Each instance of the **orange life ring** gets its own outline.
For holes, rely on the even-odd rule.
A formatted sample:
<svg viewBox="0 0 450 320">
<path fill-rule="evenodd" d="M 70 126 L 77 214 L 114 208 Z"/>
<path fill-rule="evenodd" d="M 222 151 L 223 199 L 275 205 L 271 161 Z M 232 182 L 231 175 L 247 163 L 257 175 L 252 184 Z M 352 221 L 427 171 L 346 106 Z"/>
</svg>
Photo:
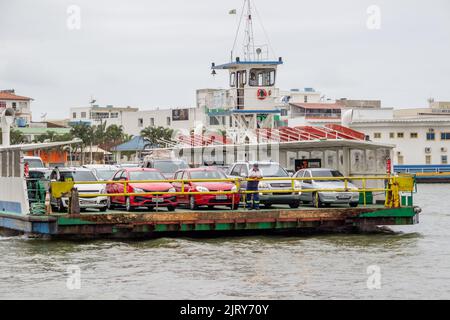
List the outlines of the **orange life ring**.
<svg viewBox="0 0 450 320">
<path fill-rule="evenodd" d="M 263 100 L 266 99 L 266 98 L 268 94 L 266 90 L 264 89 L 258 89 L 257 93 L 257 97 L 259 100 Z"/>
</svg>

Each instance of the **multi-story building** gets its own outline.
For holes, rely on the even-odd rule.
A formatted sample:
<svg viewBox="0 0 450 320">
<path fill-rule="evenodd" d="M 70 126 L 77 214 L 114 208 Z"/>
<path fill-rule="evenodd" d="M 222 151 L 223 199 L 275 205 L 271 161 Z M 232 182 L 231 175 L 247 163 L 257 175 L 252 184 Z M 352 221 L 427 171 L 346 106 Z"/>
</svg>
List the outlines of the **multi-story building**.
<svg viewBox="0 0 450 320">
<path fill-rule="evenodd" d="M 33 99 L 28 97 L 16 95 L 14 89 L 9 90 L 0 90 L 0 109 L 11 108 L 15 111 L 15 125 L 18 127 L 24 127 L 28 126 L 31 122 L 32 118 L 31 107 L 31 102 Z"/>
<path fill-rule="evenodd" d="M 377 142 L 391 144 L 396 146 L 394 150 L 394 164 L 401 165 L 446 165 L 449 163 L 450 149 L 450 114 L 431 117 L 431 115 L 441 113 L 437 111 L 446 103 L 438 105 L 431 105 L 430 108 L 424 108 L 397 110 L 390 108 L 375 110 L 371 109 L 349 110 L 343 116 L 343 123 L 353 129 L 364 132 L 370 140 Z"/>
</svg>

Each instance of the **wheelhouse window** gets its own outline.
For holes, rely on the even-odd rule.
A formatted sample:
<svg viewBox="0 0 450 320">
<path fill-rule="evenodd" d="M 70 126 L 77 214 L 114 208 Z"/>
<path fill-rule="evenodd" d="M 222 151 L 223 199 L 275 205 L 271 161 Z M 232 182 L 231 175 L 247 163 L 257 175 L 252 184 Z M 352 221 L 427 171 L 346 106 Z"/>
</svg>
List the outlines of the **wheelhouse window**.
<svg viewBox="0 0 450 320">
<path fill-rule="evenodd" d="M 233 72 L 231 73 L 230 74 L 230 87 L 235 87 L 236 85 L 236 74 L 237 73 Z"/>
<path fill-rule="evenodd" d="M 264 86 L 268 87 L 270 86 L 274 86 L 275 82 L 275 69 L 251 69 L 250 74 L 250 80 L 249 82 L 250 86 L 260 86 L 258 87 Z"/>
<path fill-rule="evenodd" d="M 441 135 L 441 140 L 450 140 L 450 132 L 442 132 Z"/>
</svg>

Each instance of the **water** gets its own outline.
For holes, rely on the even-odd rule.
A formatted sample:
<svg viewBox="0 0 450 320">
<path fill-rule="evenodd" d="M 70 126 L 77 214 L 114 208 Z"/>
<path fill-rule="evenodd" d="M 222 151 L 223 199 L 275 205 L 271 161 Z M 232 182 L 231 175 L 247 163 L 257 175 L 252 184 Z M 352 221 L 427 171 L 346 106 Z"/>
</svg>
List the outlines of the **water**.
<svg viewBox="0 0 450 320">
<path fill-rule="evenodd" d="M 450 185 L 419 185 L 419 192 L 414 201 L 423 208 L 420 225 L 396 227 L 394 235 L 329 235 L 294 237 L 267 237 L 227 238 L 206 240 L 178 239 L 163 239 L 135 242 L 109 241 L 70 242 L 62 241 L 45 241 L 20 237 L 0 237 L 0 299 L 52 298 L 61 299 L 81 298 L 118 299 L 326 299 L 401 299 L 406 298 L 429 299 L 450 299 Z M 81 289 L 69 290 L 67 286 L 67 268 L 74 265 L 81 269 Z M 381 289 L 367 289 L 368 266 L 380 267 Z"/>
</svg>

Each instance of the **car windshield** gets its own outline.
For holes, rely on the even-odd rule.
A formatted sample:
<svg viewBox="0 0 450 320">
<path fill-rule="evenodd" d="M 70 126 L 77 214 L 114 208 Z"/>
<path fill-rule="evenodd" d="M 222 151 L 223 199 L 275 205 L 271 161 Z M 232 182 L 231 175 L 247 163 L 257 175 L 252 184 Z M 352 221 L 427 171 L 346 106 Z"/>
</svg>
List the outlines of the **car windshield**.
<svg viewBox="0 0 450 320">
<path fill-rule="evenodd" d="M 25 163 L 28 163 L 30 169 L 31 168 L 43 168 L 44 166 L 43 161 L 39 159 L 27 159 L 26 158 Z"/>
<path fill-rule="evenodd" d="M 259 164 L 259 168 L 262 174 L 262 176 L 267 177 L 287 177 L 289 176 L 287 172 L 280 166 L 277 164 Z"/>
<path fill-rule="evenodd" d="M 65 179 L 66 178 L 73 178 L 73 181 L 77 182 L 78 181 L 97 181 L 97 179 L 94 174 L 90 171 L 72 171 L 70 172 L 61 172 L 61 176 Z"/>
<path fill-rule="evenodd" d="M 312 177 L 322 177 L 326 178 L 337 177 L 343 177 L 343 176 L 339 171 L 335 170 L 321 170 L 317 171 L 311 171 Z M 332 181 L 334 180 L 321 180 L 313 179 L 318 182 L 323 182 Z"/>
<path fill-rule="evenodd" d="M 183 161 L 155 161 L 154 166 L 154 168 L 164 173 L 174 173 L 179 170 L 188 168 L 187 164 Z"/>
<path fill-rule="evenodd" d="M 160 172 L 152 171 L 133 171 L 129 172 L 131 182 L 132 181 L 151 180 L 165 180 L 164 176 L 162 176 Z"/>
<path fill-rule="evenodd" d="M 227 177 L 220 171 L 205 170 L 203 171 L 191 171 L 190 174 L 192 179 L 224 179 Z"/>
<path fill-rule="evenodd" d="M 117 170 L 96 170 L 96 173 L 99 179 L 104 180 L 108 180 L 112 179 L 113 176 L 116 171 Z"/>
</svg>

